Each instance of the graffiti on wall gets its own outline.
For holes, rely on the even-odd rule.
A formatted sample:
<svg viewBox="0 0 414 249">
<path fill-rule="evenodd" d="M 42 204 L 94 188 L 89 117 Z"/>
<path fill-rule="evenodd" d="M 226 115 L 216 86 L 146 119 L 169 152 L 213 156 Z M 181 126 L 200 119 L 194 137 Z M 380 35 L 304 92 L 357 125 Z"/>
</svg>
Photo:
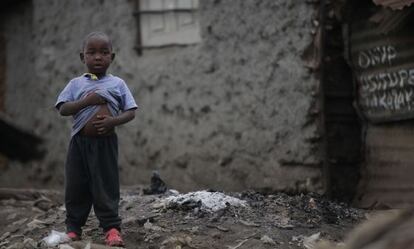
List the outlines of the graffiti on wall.
<svg viewBox="0 0 414 249">
<path fill-rule="evenodd" d="M 384 44 L 374 46 L 363 49 L 352 51 L 354 70 L 358 87 L 358 103 L 362 112 L 367 119 L 373 122 L 380 122 L 406 119 L 414 117 L 414 60 L 411 60 L 409 52 L 403 43 L 390 44 L 386 44 L 387 39 L 384 39 Z"/>
</svg>

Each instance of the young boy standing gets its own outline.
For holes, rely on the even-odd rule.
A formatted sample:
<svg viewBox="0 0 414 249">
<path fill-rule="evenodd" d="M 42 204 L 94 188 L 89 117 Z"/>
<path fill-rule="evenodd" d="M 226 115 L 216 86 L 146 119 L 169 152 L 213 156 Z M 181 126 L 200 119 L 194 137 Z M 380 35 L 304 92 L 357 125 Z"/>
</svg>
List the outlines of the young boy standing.
<svg viewBox="0 0 414 249">
<path fill-rule="evenodd" d="M 71 137 L 65 168 L 65 204 L 67 213 L 66 220 L 67 234 L 73 240 L 80 240 L 82 232 L 82 227 L 86 222 L 92 207 L 105 233 L 105 241 L 108 246 L 124 246 L 120 231 L 121 220 L 118 213 L 120 195 L 118 169 L 118 147 L 117 136 L 114 130 L 116 126 L 126 123 L 134 119 L 137 106 L 131 93 L 124 81 L 117 77 L 107 74 L 107 70 L 115 56 L 112 50 L 112 44 L 110 39 L 106 34 L 99 32 L 93 32 L 85 37 L 80 58 L 89 72 L 71 80 L 59 95 L 55 106 L 62 116 L 73 116 L 74 120 L 72 128 Z"/>
</svg>

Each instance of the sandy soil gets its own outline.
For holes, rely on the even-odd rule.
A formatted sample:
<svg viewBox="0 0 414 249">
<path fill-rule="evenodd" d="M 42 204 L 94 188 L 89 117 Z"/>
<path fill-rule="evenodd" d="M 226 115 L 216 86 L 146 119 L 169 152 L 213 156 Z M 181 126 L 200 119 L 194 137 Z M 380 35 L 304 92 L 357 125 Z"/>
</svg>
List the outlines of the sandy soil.
<svg viewBox="0 0 414 249">
<path fill-rule="evenodd" d="M 199 248 L 254 249 L 267 248 L 312 248 L 314 241 L 325 240 L 340 243 L 348 231 L 365 218 L 366 211 L 347 207 L 346 205 L 336 203 L 314 194 L 289 195 L 284 193 L 264 194 L 249 191 L 238 193 L 224 193 L 246 202 L 246 206 L 238 206 L 227 204 L 224 208 L 214 212 L 203 209 L 203 202 L 189 201 L 178 204 L 165 203 L 165 199 L 173 193 L 169 192 L 159 195 L 143 195 L 141 187 L 130 187 L 122 190 L 122 199 L 120 207 L 120 212 L 123 219 L 123 233 L 127 248 Z M 46 248 L 42 241 L 52 230 L 64 231 L 65 210 L 62 204 L 62 194 L 44 191 L 40 194 L 27 196 L 0 195 L 0 248 Z M 92 213 L 84 229 L 83 242 L 87 243 L 104 244 L 103 234 L 93 213 Z"/>
</svg>

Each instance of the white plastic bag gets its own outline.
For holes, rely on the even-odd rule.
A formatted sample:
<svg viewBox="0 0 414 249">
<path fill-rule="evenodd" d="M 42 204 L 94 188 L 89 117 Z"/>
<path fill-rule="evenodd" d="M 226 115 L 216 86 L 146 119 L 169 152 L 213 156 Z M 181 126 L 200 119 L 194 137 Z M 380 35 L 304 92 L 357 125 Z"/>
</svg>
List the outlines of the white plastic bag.
<svg viewBox="0 0 414 249">
<path fill-rule="evenodd" d="M 48 246 L 56 246 L 62 243 L 65 243 L 70 241 L 70 239 L 66 233 L 60 232 L 53 230 L 52 230 L 50 234 L 47 237 L 43 238 L 43 240 L 46 244 Z"/>
</svg>

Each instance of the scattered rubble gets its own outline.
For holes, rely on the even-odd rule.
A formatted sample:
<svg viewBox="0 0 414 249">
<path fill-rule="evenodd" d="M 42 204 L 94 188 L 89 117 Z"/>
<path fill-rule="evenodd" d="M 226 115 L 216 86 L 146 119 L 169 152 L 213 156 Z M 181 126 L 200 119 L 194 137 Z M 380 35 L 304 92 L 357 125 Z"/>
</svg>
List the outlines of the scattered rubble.
<svg viewBox="0 0 414 249">
<path fill-rule="evenodd" d="M 247 202 L 224 194 L 219 192 L 199 191 L 195 192 L 191 192 L 186 194 L 182 194 L 168 197 L 162 200 L 159 206 L 164 206 L 167 208 L 175 208 L 188 210 L 191 209 L 196 208 L 202 211 L 212 213 L 226 208 L 230 206 L 239 207 L 247 207 Z"/>
<path fill-rule="evenodd" d="M 122 190 L 120 212 L 123 219 L 123 233 L 127 248 L 163 249 L 176 248 L 189 249 L 193 248 L 202 249 L 223 248 L 228 249 L 295 248 L 314 249 L 314 245 L 320 240 L 337 244 L 343 242 L 345 234 L 355 225 L 366 218 L 366 211 L 352 208 L 344 204 L 336 203 L 314 194 L 289 195 L 284 193 L 277 193 L 266 195 L 251 191 L 236 193 L 229 193 L 202 191 L 181 194 L 176 191 L 167 191 L 163 194 L 155 195 L 143 195 L 143 188 L 131 187 Z M 27 248 L 47 248 L 41 241 L 53 231 L 64 231 L 65 210 L 60 201 L 47 195 L 47 191 L 42 191 L 42 197 L 20 200 L 14 195 L 15 199 L 0 199 L 0 249 Z M 105 248 L 103 234 L 94 215 L 90 215 L 82 236 L 83 240 L 76 244 L 60 244 L 59 249 L 84 248 L 89 244 L 89 248 Z M 38 207 L 43 200 L 48 200 L 48 209 Z"/>
</svg>

